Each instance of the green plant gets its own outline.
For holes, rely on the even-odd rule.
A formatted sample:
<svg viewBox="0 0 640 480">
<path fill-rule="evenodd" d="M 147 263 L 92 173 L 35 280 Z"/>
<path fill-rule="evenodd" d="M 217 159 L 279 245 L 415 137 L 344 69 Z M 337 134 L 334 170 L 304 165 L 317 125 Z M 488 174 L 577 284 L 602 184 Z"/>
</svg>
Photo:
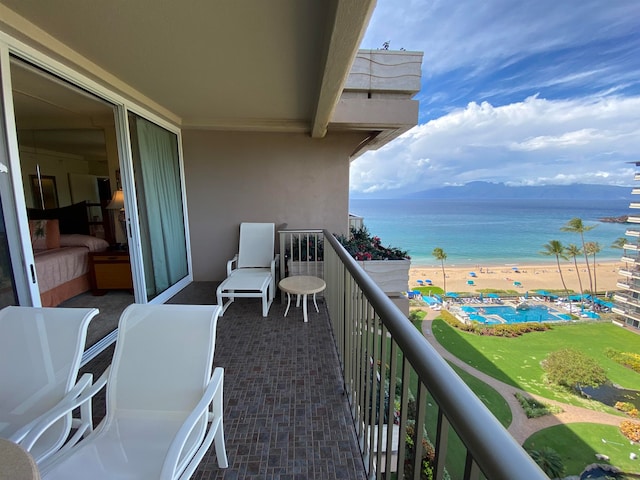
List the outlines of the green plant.
<svg viewBox="0 0 640 480">
<path fill-rule="evenodd" d="M 515 395 L 523 409 L 528 419 L 529 418 L 536 418 L 551 414 L 556 414 L 564 411 L 560 407 L 543 403 L 536 400 L 531 397 L 522 394 L 516 391 Z"/>
<path fill-rule="evenodd" d="M 635 405 L 629 402 L 622 402 L 618 401 L 614 406 L 614 408 L 621 411 L 634 418 L 638 418 L 639 414 L 639 412 Z"/>
<path fill-rule="evenodd" d="M 632 352 L 622 352 L 611 348 L 607 348 L 605 352 L 608 357 L 615 361 L 615 362 L 631 369 L 640 374 L 640 354 Z"/>
<path fill-rule="evenodd" d="M 372 236 L 365 226 L 360 229 L 352 228 L 349 236 L 335 235 L 336 239 L 340 242 L 350 255 L 357 260 L 396 260 L 411 259 L 407 251 L 394 247 L 387 247 L 383 246 L 380 238 L 376 236 Z"/>
<path fill-rule="evenodd" d="M 558 453 L 553 449 L 549 447 L 544 446 L 539 449 L 528 450 L 528 452 L 531 457 L 545 473 L 545 474 L 551 478 L 558 478 L 563 475 L 565 468 L 563 464 L 562 459 Z"/>
<path fill-rule="evenodd" d="M 594 360 L 578 350 L 568 348 L 550 353 L 542 363 L 542 366 L 545 371 L 550 382 L 563 386 L 571 388 L 576 388 L 582 386 L 598 387 L 607 381 L 605 370 Z"/>
<path fill-rule="evenodd" d="M 426 438 L 423 432 L 421 463 L 421 469 L 420 476 L 421 480 L 433 480 L 433 466 L 435 459 L 435 450 L 431 443 Z M 413 424 L 408 424 L 406 428 L 406 453 L 404 469 L 404 474 L 405 478 L 413 478 L 414 468 L 413 468 L 416 451 L 414 437 L 415 439 L 415 428 Z"/>
<path fill-rule="evenodd" d="M 294 261 L 323 261 L 324 253 L 324 244 L 322 235 L 306 234 L 300 234 L 293 237 L 286 247 L 285 256 Z"/>
</svg>

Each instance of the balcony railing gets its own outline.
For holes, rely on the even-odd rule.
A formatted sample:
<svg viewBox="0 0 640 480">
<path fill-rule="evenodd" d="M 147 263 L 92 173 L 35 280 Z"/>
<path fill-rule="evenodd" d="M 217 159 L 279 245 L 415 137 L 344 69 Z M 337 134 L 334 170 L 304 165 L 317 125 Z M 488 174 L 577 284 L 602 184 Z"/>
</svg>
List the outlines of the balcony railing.
<svg viewBox="0 0 640 480">
<path fill-rule="evenodd" d="M 399 478 L 420 478 L 424 439 L 434 447 L 433 478 L 442 480 L 447 470 L 452 478 L 475 479 L 483 478 L 510 480 L 516 478 L 547 479 L 545 474 L 426 340 L 410 321 L 380 289 L 328 231 L 323 231 L 323 273 L 327 286 L 325 296 L 344 380 L 344 388 L 350 404 L 354 425 L 369 478 L 383 478 L 384 472 L 397 472 Z M 301 242 L 306 238 L 303 231 L 279 232 L 281 248 L 303 234 Z"/>
</svg>

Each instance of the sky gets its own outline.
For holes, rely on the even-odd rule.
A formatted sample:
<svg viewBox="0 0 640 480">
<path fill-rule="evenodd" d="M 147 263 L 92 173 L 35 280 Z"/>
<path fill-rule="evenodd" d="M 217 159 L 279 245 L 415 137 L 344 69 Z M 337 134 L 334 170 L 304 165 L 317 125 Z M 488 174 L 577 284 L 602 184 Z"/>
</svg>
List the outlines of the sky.
<svg viewBox="0 0 640 480">
<path fill-rule="evenodd" d="M 591 184 L 632 185 L 635 167 L 626 162 L 640 160 L 640 0 L 401 0 L 379 0 L 361 45 L 365 49 L 381 49 L 384 42 L 390 42 L 389 50 L 424 51 L 421 91 L 413 98 L 419 102 L 418 125 L 379 150 L 367 152 L 352 162 L 350 176 L 351 197 L 391 197 L 448 185 L 461 185 L 473 181 L 503 182 L 510 185 Z"/>
</svg>

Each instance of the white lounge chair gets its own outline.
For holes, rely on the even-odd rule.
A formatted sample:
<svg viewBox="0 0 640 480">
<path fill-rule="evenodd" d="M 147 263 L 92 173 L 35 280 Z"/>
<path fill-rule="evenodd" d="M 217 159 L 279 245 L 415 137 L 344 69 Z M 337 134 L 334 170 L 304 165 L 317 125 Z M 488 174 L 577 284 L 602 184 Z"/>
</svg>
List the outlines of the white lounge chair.
<svg viewBox="0 0 640 480">
<path fill-rule="evenodd" d="M 84 350 L 88 324 L 99 311 L 93 308 L 43 308 L 10 306 L 0 310 L 0 432 L 0 436 L 21 444 L 41 418 L 58 405 L 76 397 L 92 383 L 92 374 L 86 374 L 76 383 L 82 354 Z M 59 450 L 67 441 L 67 446 L 72 445 L 92 429 L 91 404 L 84 407 L 76 419 L 69 411 L 47 429 L 27 448 L 38 463 Z M 72 426 L 76 430 L 70 438 Z"/>
<path fill-rule="evenodd" d="M 240 229 L 239 252 L 227 264 L 227 277 L 218 287 L 216 292 L 218 304 L 222 306 L 221 317 L 235 298 L 248 297 L 262 298 L 262 313 L 265 318 L 275 297 L 276 273 L 276 266 L 280 255 L 274 255 L 275 229 L 275 223 L 241 223 Z M 228 302 L 224 303 L 224 298 L 228 298 Z"/>
<path fill-rule="evenodd" d="M 51 457 L 41 468 L 42 478 L 63 480 L 84 479 L 94 480 L 119 478 L 134 479 L 189 479 L 214 440 L 219 468 L 228 467 L 223 430 L 223 368 L 212 370 L 219 306 L 205 305 L 129 305 L 122 314 L 112 363 L 100 380 L 79 399 L 67 406 L 72 409 L 91 398 L 106 383 L 106 416 L 93 432 L 72 449 Z"/>
</svg>

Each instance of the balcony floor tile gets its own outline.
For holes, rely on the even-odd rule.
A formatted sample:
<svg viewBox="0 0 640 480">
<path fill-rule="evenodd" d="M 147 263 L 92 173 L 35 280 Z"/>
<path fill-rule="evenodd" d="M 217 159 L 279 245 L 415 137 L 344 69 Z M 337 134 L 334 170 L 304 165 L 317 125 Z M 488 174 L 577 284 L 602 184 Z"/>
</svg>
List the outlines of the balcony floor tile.
<svg viewBox="0 0 640 480">
<path fill-rule="evenodd" d="M 321 313 L 316 313 L 311 301 L 308 323 L 303 323 L 302 308 L 292 308 L 287 317 L 283 317 L 285 306 L 276 298 L 266 319 L 262 317 L 259 299 L 237 299 L 218 321 L 214 366 L 225 367 L 224 392 L 224 424 L 229 468 L 219 470 L 213 446 L 205 457 L 194 475 L 193 480 L 226 479 L 366 479 L 346 397 L 343 392 L 340 369 L 332 338 L 327 310 L 323 300 L 317 301 Z M 194 282 L 169 303 L 205 304 L 215 302 L 215 284 L 208 282 Z"/>
</svg>

